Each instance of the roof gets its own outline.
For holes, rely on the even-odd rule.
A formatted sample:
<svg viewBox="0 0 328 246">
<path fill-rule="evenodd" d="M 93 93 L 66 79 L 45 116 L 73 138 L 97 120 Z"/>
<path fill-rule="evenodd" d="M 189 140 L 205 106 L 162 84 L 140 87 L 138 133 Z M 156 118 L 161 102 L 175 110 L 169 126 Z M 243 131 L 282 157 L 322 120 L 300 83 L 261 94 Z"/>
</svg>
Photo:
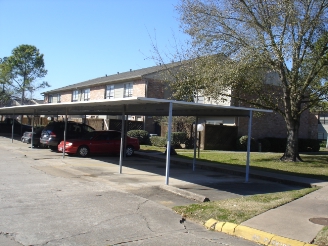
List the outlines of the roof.
<svg viewBox="0 0 328 246">
<path fill-rule="evenodd" d="M 44 92 L 41 94 L 57 93 L 57 92 L 69 90 L 88 87 L 92 85 L 99 85 L 121 81 L 125 81 L 135 79 L 142 78 L 143 76 L 150 75 L 159 71 L 165 70 L 165 69 L 176 66 L 180 65 L 180 62 L 177 62 L 173 63 L 162 65 L 155 66 L 136 70 L 131 70 L 127 72 L 119 73 L 102 77 L 97 78 L 74 84 L 69 85 L 67 86 L 52 90 Z"/>
<path fill-rule="evenodd" d="M 128 98 L 109 100 L 86 101 L 62 103 L 56 103 L 32 105 L 26 105 L 0 108 L 0 115 L 17 115 L 21 114 L 28 115 L 63 115 L 67 114 L 72 115 L 89 115 L 93 114 L 104 115 L 129 115 L 162 116 L 169 116 L 169 106 L 172 102 L 172 116 L 236 116 L 245 117 L 249 116 L 250 111 L 265 112 L 272 112 L 272 110 L 268 110 L 252 108 L 238 107 L 218 105 L 204 104 L 189 102 L 170 100 L 152 98 L 136 97 L 132 97 Z"/>
</svg>

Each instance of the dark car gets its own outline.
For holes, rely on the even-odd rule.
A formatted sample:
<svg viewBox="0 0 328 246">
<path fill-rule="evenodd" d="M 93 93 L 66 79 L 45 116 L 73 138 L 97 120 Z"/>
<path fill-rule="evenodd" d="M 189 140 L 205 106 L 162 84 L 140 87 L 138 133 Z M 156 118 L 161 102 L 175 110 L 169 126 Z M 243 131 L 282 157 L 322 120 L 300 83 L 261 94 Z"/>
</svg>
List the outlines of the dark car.
<svg viewBox="0 0 328 246">
<path fill-rule="evenodd" d="M 30 125 L 22 124 L 15 119 L 10 118 L 6 118 L 5 120 L 0 122 L 0 132 L 11 133 L 12 131 L 12 127 L 14 124 L 14 133 L 17 134 L 22 135 L 23 133 L 27 131 L 31 131 L 32 130 L 32 126 Z"/>
<path fill-rule="evenodd" d="M 70 139 L 66 140 L 65 149 L 65 153 L 70 154 L 76 154 L 80 156 L 84 157 L 90 154 L 120 154 L 121 133 L 113 130 L 108 131 L 97 131 L 91 132 L 78 139 Z M 134 152 L 140 149 L 139 140 L 136 138 L 126 137 L 126 156 L 133 156 Z M 58 151 L 63 151 L 64 141 L 60 141 L 62 142 L 58 146 Z"/>
<path fill-rule="evenodd" d="M 48 124 L 43 130 L 41 134 L 40 141 L 40 143 L 48 147 L 53 150 L 57 150 L 57 147 L 60 142 L 64 139 L 64 135 L 65 123 L 64 121 L 53 121 Z M 87 133 L 94 131 L 95 129 L 83 123 L 78 123 L 76 122 L 70 121 L 68 122 L 67 123 L 67 128 L 66 139 L 73 139 L 79 138 L 81 137 Z"/>
<path fill-rule="evenodd" d="M 40 140 L 41 134 L 44 128 L 45 127 L 38 127 L 34 129 L 33 134 L 33 147 L 40 147 Z M 24 143 L 31 144 L 32 135 L 32 131 L 28 131 L 30 132 L 24 132 L 23 136 L 21 137 L 21 141 Z"/>
</svg>

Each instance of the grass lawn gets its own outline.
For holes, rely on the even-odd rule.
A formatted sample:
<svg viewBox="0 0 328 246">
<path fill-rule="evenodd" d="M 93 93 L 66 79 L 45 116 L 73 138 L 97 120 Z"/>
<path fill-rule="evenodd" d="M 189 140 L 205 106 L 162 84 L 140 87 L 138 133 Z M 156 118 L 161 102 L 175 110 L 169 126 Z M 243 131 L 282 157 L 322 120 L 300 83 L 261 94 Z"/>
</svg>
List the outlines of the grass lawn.
<svg viewBox="0 0 328 246">
<path fill-rule="evenodd" d="M 282 173 L 300 176 L 325 180 L 328 180 L 328 153 L 324 152 L 319 152 L 318 151 L 319 155 L 311 154 L 301 154 L 301 158 L 303 159 L 303 162 L 283 162 L 278 159 L 283 155 L 280 153 L 262 153 L 255 152 L 250 154 L 250 167 L 255 169 L 273 172 L 277 172 Z M 246 152 L 201 152 L 199 160 L 230 165 L 245 166 L 246 160 Z M 193 153 L 185 152 L 178 152 L 179 156 L 185 158 L 193 158 Z"/>
<path fill-rule="evenodd" d="M 303 196 L 319 188 L 305 188 L 305 189 L 283 192 L 254 195 L 231 199 L 182 206 L 174 207 L 173 210 L 189 219 L 199 223 L 204 224 L 208 219 L 213 218 L 220 221 L 229 222 L 238 224 L 266 211 L 280 206 Z M 283 162 L 278 159 L 283 155 L 280 153 L 276 153 L 252 152 L 250 156 L 250 168 L 254 169 L 300 176 L 305 177 L 319 179 L 328 181 L 328 151 L 324 150 L 316 153 L 305 153 L 300 155 L 304 162 L 292 163 L 294 162 Z M 246 152 L 205 151 L 200 151 L 200 158 L 196 160 L 227 165 L 240 166 L 245 166 L 246 160 Z M 318 234 L 314 242 L 317 246 L 328 246 L 328 225 Z M 180 149 L 176 149 L 177 157 L 182 158 L 192 159 L 194 155 L 193 150 Z M 141 145 L 141 151 L 151 152 L 154 151 L 164 152 L 165 148 Z"/>
<path fill-rule="evenodd" d="M 250 157 L 250 168 L 255 169 L 273 172 L 277 172 L 287 174 L 324 180 L 328 181 L 328 151 L 321 151 L 316 153 L 305 153 L 300 155 L 304 162 L 283 162 L 278 159 L 282 156 L 282 153 L 258 152 L 251 152 Z M 228 165 L 241 166 L 245 166 L 246 160 L 246 152 L 237 152 L 215 151 L 200 151 L 200 158 L 197 158 L 197 161 L 208 161 L 215 164 L 215 163 Z M 192 149 L 175 149 L 178 154 L 176 157 L 182 158 L 193 159 L 194 154 Z M 153 146 L 141 145 L 141 151 L 157 151 L 164 152 L 166 148 Z"/>
</svg>

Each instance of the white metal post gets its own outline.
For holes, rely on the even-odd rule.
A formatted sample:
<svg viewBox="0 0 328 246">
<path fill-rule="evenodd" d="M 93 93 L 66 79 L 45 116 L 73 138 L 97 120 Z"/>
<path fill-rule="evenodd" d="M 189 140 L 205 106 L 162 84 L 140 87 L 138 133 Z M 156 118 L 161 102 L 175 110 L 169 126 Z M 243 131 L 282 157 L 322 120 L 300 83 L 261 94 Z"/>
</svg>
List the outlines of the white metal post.
<svg viewBox="0 0 328 246">
<path fill-rule="evenodd" d="M 31 149 L 33 149 L 33 142 L 34 130 L 34 126 L 35 112 L 35 108 L 33 111 L 32 124 L 32 128 L 31 143 Z"/>
<path fill-rule="evenodd" d="M 196 119 L 194 129 L 194 150 L 193 165 L 193 171 L 195 171 L 196 161 L 196 156 L 197 140 L 197 132 L 198 134 L 197 130 L 198 122 L 198 117 L 196 117 Z"/>
<path fill-rule="evenodd" d="M 172 119 L 172 108 L 173 106 L 171 101 L 169 104 L 169 113 L 168 126 L 167 143 L 167 149 L 166 154 L 167 152 L 166 159 L 166 179 L 165 184 L 168 185 L 169 183 L 169 179 L 170 163 L 170 159 L 171 141 L 171 137 Z"/>
<path fill-rule="evenodd" d="M 65 112 L 65 121 L 64 136 L 64 144 L 63 149 L 62 158 L 65 158 L 66 142 L 67 126 L 67 117 L 68 111 L 66 107 Z M 58 120 L 58 117 L 57 118 Z"/>
<path fill-rule="evenodd" d="M 119 169 L 119 173 L 122 174 L 122 162 L 124 151 L 124 140 L 125 124 L 125 117 L 126 105 L 123 105 L 122 120 L 121 135 L 120 152 Z"/>
<path fill-rule="evenodd" d="M 251 135 L 252 119 L 252 110 L 250 110 L 249 115 L 248 132 L 247 150 L 247 154 L 246 167 L 246 173 L 245 182 L 247 183 L 249 180 L 249 173 L 250 157 L 251 140 Z"/>
<path fill-rule="evenodd" d="M 13 112 L 12 123 L 12 140 L 11 138 L 13 144 L 14 132 L 14 114 Z"/>
</svg>

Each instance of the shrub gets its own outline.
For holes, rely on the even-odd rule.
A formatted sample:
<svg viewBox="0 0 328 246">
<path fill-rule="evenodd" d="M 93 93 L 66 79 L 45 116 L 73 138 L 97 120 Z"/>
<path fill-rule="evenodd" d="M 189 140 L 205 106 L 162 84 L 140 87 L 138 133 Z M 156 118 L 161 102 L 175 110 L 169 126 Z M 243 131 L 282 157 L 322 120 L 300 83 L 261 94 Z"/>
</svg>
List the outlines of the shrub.
<svg viewBox="0 0 328 246">
<path fill-rule="evenodd" d="M 186 138 L 185 144 L 185 148 L 188 149 L 193 149 L 194 147 L 194 139 L 195 138 L 191 137 L 187 139 Z"/>
<path fill-rule="evenodd" d="M 127 132 L 127 136 L 131 137 L 138 138 L 139 142 L 139 144 L 144 145 L 149 144 L 149 135 L 147 131 L 143 130 L 131 130 Z"/>
<path fill-rule="evenodd" d="M 166 145 L 166 138 L 158 136 L 154 136 L 149 138 L 150 140 L 151 145 L 159 147 L 165 147 Z"/>
<path fill-rule="evenodd" d="M 244 151 L 248 150 L 247 149 L 248 136 L 243 136 L 238 139 L 237 138 L 236 145 L 236 150 Z M 252 138 L 251 139 L 251 151 L 257 151 L 257 145 L 256 141 Z"/>
<path fill-rule="evenodd" d="M 320 140 L 320 147 L 325 148 L 326 148 L 327 141 L 326 140 L 322 140 L 321 142 Z"/>
<path fill-rule="evenodd" d="M 172 132 L 171 135 L 171 145 L 175 147 L 176 148 L 181 148 L 181 144 L 185 144 L 187 139 L 187 134 L 184 132 Z M 166 135 L 166 140 L 167 138 L 167 133 Z"/>
</svg>

